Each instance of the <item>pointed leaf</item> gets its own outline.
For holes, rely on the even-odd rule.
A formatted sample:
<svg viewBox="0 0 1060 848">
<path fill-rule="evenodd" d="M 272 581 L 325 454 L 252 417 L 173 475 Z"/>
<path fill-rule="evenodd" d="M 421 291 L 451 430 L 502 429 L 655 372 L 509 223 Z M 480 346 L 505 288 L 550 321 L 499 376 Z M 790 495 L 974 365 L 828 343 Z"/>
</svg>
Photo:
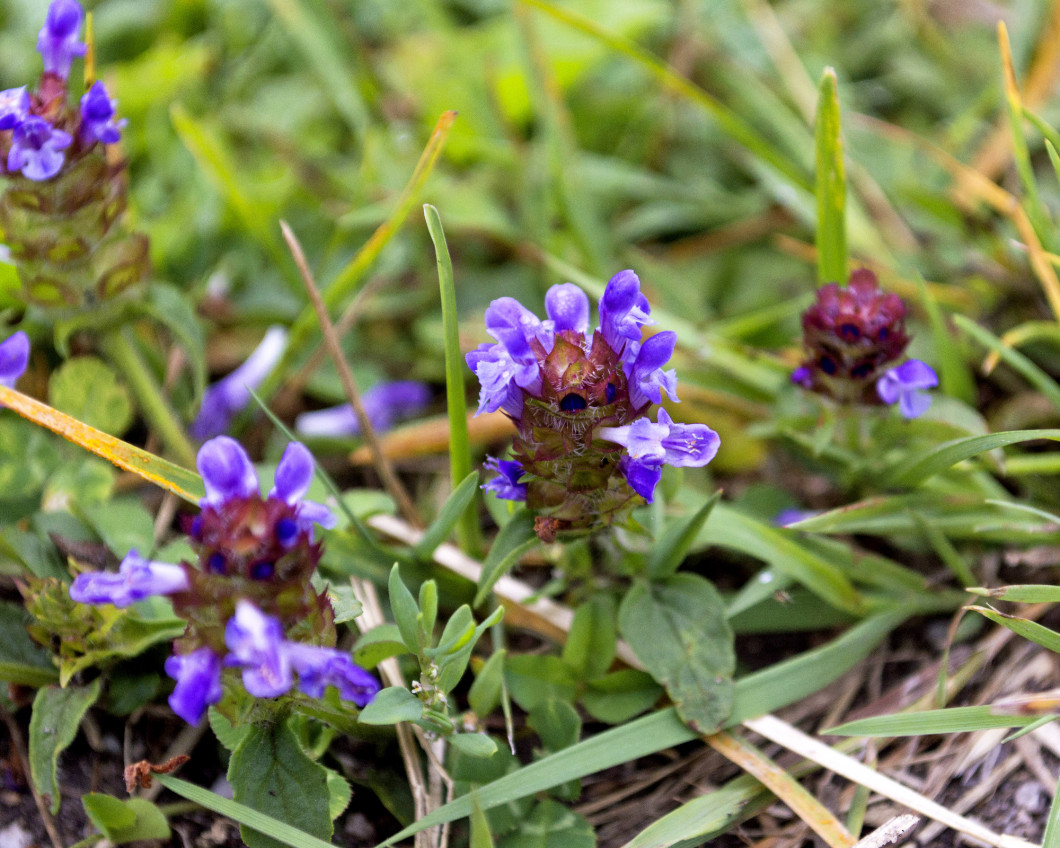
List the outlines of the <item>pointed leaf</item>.
<svg viewBox="0 0 1060 848">
<path fill-rule="evenodd" d="M 101 691 L 102 679 L 98 678 L 86 687 L 69 687 L 65 689 L 49 686 L 40 689 L 35 696 L 29 730 L 29 755 L 32 778 L 38 792 L 51 797 L 50 811 L 53 815 L 59 812 L 61 800 L 56 772 L 59 755 L 73 742 L 84 714 L 97 700 Z"/>
<path fill-rule="evenodd" d="M 720 491 L 712 495 L 704 505 L 693 515 L 683 522 L 676 522 L 668 527 L 662 538 L 650 550 L 644 574 L 653 579 L 666 577 L 676 572 L 721 496 Z"/>
<path fill-rule="evenodd" d="M 497 581 L 514 567 L 523 555 L 538 544 L 539 540 L 534 530 L 534 515 L 526 508 L 518 508 L 501 529 L 483 563 L 474 600 L 472 606 L 477 607 L 487 598 L 490 591 Z"/>
<path fill-rule="evenodd" d="M 472 472 L 466 476 L 452 492 L 433 523 L 428 527 L 423 536 L 412 550 L 419 559 L 428 560 L 439 545 L 447 539 L 475 496 L 478 490 L 478 472 Z"/>
</svg>

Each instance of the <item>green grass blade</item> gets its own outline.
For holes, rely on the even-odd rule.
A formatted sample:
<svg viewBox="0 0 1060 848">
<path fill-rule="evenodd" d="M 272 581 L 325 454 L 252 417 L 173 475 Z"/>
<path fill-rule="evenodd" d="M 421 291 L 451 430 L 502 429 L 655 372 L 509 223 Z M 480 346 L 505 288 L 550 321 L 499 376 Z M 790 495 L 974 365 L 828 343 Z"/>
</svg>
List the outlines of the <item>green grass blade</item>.
<svg viewBox="0 0 1060 848">
<path fill-rule="evenodd" d="M 901 463 L 885 470 L 883 477 L 890 486 L 915 486 L 962 461 L 991 450 L 1017 443 L 1041 439 L 1060 440 L 1060 429 L 1029 430 L 1005 431 L 986 435 L 961 438 L 947 442 L 912 457 L 903 458 Z"/>
<path fill-rule="evenodd" d="M 916 283 L 918 292 L 928 318 L 939 366 L 939 373 L 942 390 L 946 395 L 958 398 L 971 406 L 975 406 L 977 390 L 974 379 L 965 361 L 965 357 L 940 309 L 936 298 L 920 273 L 914 270 L 910 274 Z"/>
<path fill-rule="evenodd" d="M 972 605 L 969 609 L 977 612 L 992 621 L 1010 630 L 1018 635 L 1055 653 L 1060 653 L 1060 634 L 1038 623 L 1022 618 L 1005 614 L 988 608 Z"/>
<path fill-rule="evenodd" d="M 698 738 L 696 733 L 681 722 L 671 707 L 604 732 L 542 759 L 476 790 L 474 801 L 484 810 L 528 796 L 568 781 Z M 853 627 L 833 642 L 736 682 L 734 709 L 725 726 L 730 727 L 747 718 L 760 715 L 804 697 L 830 682 L 864 659 L 884 637 L 907 617 L 906 612 L 893 612 L 867 619 Z M 392 845 L 425 828 L 466 817 L 471 813 L 473 802 L 471 796 L 463 796 L 441 807 L 380 844 L 376 848 Z"/>
<path fill-rule="evenodd" d="M 413 552 L 416 557 L 423 560 L 429 560 L 436 548 L 446 540 L 462 517 L 467 515 L 478 491 L 478 474 L 472 471 L 455 486 L 435 519 L 415 546 Z"/>
<path fill-rule="evenodd" d="M 792 185 L 812 192 L 812 183 L 802 170 L 745 120 L 711 95 L 650 53 L 626 38 L 609 33 L 590 18 L 545 0 L 519 0 L 522 2 L 587 35 L 639 64 L 669 90 L 691 101 L 712 116 L 724 132 L 781 175 Z"/>
<path fill-rule="evenodd" d="M 212 811 L 220 814 L 294 848 L 335 848 L 332 844 L 295 828 L 279 820 L 239 803 L 222 797 L 208 790 L 169 775 L 155 775 L 159 782 L 171 791 Z"/>
<path fill-rule="evenodd" d="M 433 205 L 425 204 L 423 208 L 427 226 L 436 253 L 443 322 L 445 353 L 446 392 L 450 434 L 449 445 L 451 482 L 454 488 L 472 472 L 468 429 L 465 384 L 469 371 L 460 350 L 458 320 L 453 269 L 439 213 Z M 479 526 L 473 499 L 464 511 L 457 526 L 457 534 L 460 545 L 465 551 L 474 552 L 480 547 Z"/>
<path fill-rule="evenodd" d="M 928 735 L 976 731 L 996 728 L 1021 727 L 1038 720 L 1039 716 L 998 715 L 990 705 L 983 706 L 959 707 L 913 713 L 904 713 L 873 717 L 843 724 L 822 732 L 829 735 L 850 736 L 895 736 Z"/>
<path fill-rule="evenodd" d="M 817 219 L 816 241 L 819 285 L 831 282 L 845 283 L 847 275 L 847 246 L 845 213 L 846 181 L 836 71 L 830 67 L 825 69 L 820 83 L 815 132 L 815 148 Z"/>
<path fill-rule="evenodd" d="M 982 587 L 974 587 L 966 589 L 971 593 L 982 596 L 1011 602 L 1028 603 L 1055 603 L 1060 602 L 1060 586 L 1051 585 L 1017 584 L 990 589 Z"/>
<path fill-rule="evenodd" d="M 1049 400 L 1056 408 L 1060 410 L 1060 385 L 1023 354 L 1007 345 L 999 338 L 963 315 L 953 315 L 954 321 L 961 330 L 983 346 L 997 353 L 1000 359 L 1020 374 Z"/>
<path fill-rule="evenodd" d="M 1044 833 L 1042 839 L 1042 844 L 1041 848 L 1060 848 L 1060 790 L 1058 790 L 1053 799 L 1048 816 Z"/>
</svg>

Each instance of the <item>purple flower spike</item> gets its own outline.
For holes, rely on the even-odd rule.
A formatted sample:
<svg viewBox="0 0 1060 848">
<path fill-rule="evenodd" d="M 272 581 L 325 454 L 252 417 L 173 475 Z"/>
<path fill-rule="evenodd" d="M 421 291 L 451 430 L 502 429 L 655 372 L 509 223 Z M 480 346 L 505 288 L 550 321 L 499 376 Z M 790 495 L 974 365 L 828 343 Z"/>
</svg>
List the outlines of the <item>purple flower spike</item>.
<svg viewBox="0 0 1060 848">
<path fill-rule="evenodd" d="M 571 283 L 552 286 L 546 294 L 545 299 L 546 312 L 553 323 L 555 332 L 569 330 L 583 334 L 587 331 L 589 323 L 590 304 L 587 295 L 577 286 Z"/>
<path fill-rule="evenodd" d="M 30 98 L 25 86 L 22 87 L 0 91 L 0 131 L 12 129 L 28 117 L 30 108 Z"/>
<path fill-rule="evenodd" d="M 167 675 L 176 680 L 176 686 L 168 701 L 174 712 L 190 724 L 197 724 L 208 706 L 219 701 L 223 693 L 221 682 L 221 664 L 219 658 L 208 648 L 204 647 L 187 654 L 170 656 L 166 661 L 164 667 Z"/>
<path fill-rule="evenodd" d="M 527 485 L 518 481 L 526 474 L 519 461 L 509 460 L 499 460 L 493 457 L 486 457 L 484 469 L 498 473 L 496 477 L 484 484 L 481 488 L 493 492 L 501 499 L 517 501 L 525 501 L 527 497 Z"/>
<path fill-rule="evenodd" d="M 427 406 L 431 397 L 430 387 L 419 381 L 398 381 L 378 384 L 365 392 L 362 401 L 365 412 L 374 429 L 381 431 L 389 429 L 397 419 L 418 414 Z M 306 435 L 338 438 L 356 435 L 360 432 L 359 423 L 351 407 L 347 404 L 301 414 L 295 421 L 295 428 Z"/>
<path fill-rule="evenodd" d="M 197 467 L 203 478 L 206 490 L 206 497 L 201 501 L 201 505 L 219 506 L 231 499 L 248 497 L 260 494 L 258 479 L 250 459 L 240 444 L 228 436 L 220 436 L 205 443 L 200 449 L 197 456 Z"/>
<path fill-rule="evenodd" d="M 76 0 L 52 0 L 48 10 L 44 27 L 39 32 L 37 47 L 43 58 L 45 70 L 66 80 L 74 56 L 84 55 L 86 47 L 78 38 L 83 15 L 82 7 Z"/>
<path fill-rule="evenodd" d="M 639 343 L 642 326 L 656 323 L 649 318 L 650 307 L 646 298 L 640 291 L 640 280 L 632 270 L 624 270 L 613 276 L 608 283 L 599 304 L 601 332 L 611 348 L 617 352 L 622 352 L 623 361 L 631 361 L 636 353 L 627 349 L 627 342 Z"/>
<path fill-rule="evenodd" d="M 286 642 L 286 652 L 291 664 L 299 677 L 298 688 L 307 695 L 314 698 L 321 698 L 328 686 L 335 686 L 344 700 L 350 701 L 361 707 L 365 706 L 381 688 L 377 679 L 367 671 L 356 665 L 348 654 L 334 649 L 291 642 Z"/>
<path fill-rule="evenodd" d="M 9 172 L 21 172 L 24 177 L 36 181 L 45 181 L 56 175 L 64 164 L 64 155 L 61 151 L 71 144 L 72 138 L 68 133 L 52 127 L 45 119 L 34 116 L 28 116 L 14 127 L 11 146 L 8 156 L 6 167 Z"/>
<path fill-rule="evenodd" d="M 225 630 L 225 642 L 231 652 L 223 663 L 228 666 L 241 666 L 243 670 L 242 679 L 246 691 L 256 697 L 276 697 L 289 691 L 293 683 L 291 664 L 287 654 L 282 625 L 278 619 L 264 614 L 249 601 L 242 600 L 237 603 L 235 615 L 228 621 Z"/>
<path fill-rule="evenodd" d="M 172 594 L 189 589 L 188 577 L 183 566 L 149 561 L 140 556 L 134 549 L 124 558 L 117 573 L 101 572 L 84 573 L 77 576 L 69 589 L 70 597 L 77 602 L 95 604 L 112 604 L 118 607 L 125 607 L 151 596 Z"/>
<path fill-rule="evenodd" d="M 81 143 L 86 147 L 96 143 L 111 144 L 118 142 L 121 137 L 121 130 L 127 122 L 123 120 L 115 121 L 115 109 L 117 101 L 110 98 L 102 81 L 97 80 L 82 97 L 80 102 L 81 124 L 79 135 Z"/>
<path fill-rule="evenodd" d="M 886 372 L 877 382 L 877 392 L 881 400 L 887 404 L 898 403 L 900 413 L 907 419 L 914 419 L 924 414 L 931 405 L 931 398 L 924 390 L 936 387 L 939 382 L 937 375 L 932 368 L 920 360 L 910 359 L 901 365 Z"/>
<path fill-rule="evenodd" d="M 30 342 L 25 332 L 18 331 L 0 343 L 0 385 L 12 388 L 25 371 L 28 365 L 30 350 Z"/>
<path fill-rule="evenodd" d="M 287 332 L 283 327 L 273 326 L 267 331 L 262 341 L 246 361 L 225 377 L 209 387 L 204 394 L 200 410 L 190 428 L 191 434 L 197 439 L 204 440 L 224 433 L 230 425 L 233 418 L 246 407 L 251 398 L 250 390 L 255 389 L 262 383 L 278 362 L 286 346 Z"/>
<path fill-rule="evenodd" d="M 657 333 L 641 345 L 632 364 L 627 371 L 631 404 L 636 409 L 650 402 L 658 404 L 662 402 L 661 392 L 665 391 L 671 400 L 677 401 L 676 388 L 676 370 L 663 371 L 662 367 L 672 356 L 677 340 L 677 333 L 670 331 Z"/>
</svg>

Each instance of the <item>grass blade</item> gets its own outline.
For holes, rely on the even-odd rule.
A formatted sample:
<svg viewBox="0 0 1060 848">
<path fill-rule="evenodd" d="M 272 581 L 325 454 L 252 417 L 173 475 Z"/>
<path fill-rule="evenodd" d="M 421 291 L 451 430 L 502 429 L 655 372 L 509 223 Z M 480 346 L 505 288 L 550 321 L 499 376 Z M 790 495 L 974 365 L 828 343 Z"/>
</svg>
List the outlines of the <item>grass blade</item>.
<svg viewBox="0 0 1060 848">
<path fill-rule="evenodd" d="M 1037 720 L 1039 716 L 1013 715 L 1002 715 L 995 713 L 990 705 L 961 707 L 880 716 L 849 722 L 822 732 L 829 735 L 874 737 L 879 736 L 898 736 L 929 735 L 976 731 L 996 728 L 1021 727 Z"/>
<path fill-rule="evenodd" d="M 831 282 L 845 283 L 847 275 L 847 248 L 845 215 L 846 181 L 836 72 L 833 68 L 827 67 L 820 81 L 815 134 L 817 223 L 816 238 L 819 285 Z"/>
<path fill-rule="evenodd" d="M 991 609 L 979 606 L 972 606 L 968 608 L 977 612 L 992 621 L 1010 630 L 1018 635 L 1055 653 L 1060 653 L 1060 634 L 1035 622 L 1022 618 L 1005 614 Z"/>
</svg>

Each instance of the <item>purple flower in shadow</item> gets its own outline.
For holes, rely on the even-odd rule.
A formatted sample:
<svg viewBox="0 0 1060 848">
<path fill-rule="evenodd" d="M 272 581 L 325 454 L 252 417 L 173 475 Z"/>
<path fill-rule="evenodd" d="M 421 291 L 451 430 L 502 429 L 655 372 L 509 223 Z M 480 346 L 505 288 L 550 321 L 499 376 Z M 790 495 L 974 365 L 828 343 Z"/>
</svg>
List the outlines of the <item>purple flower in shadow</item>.
<svg viewBox="0 0 1060 848">
<path fill-rule="evenodd" d="M 526 474 L 519 461 L 511 460 L 499 460 L 493 457 L 486 457 L 484 464 L 484 469 L 496 472 L 496 476 L 480 488 L 493 492 L 501 499 L 517 501 L 525 501 L 527 497 L 527 485 L 518 481 Z"/>
<path fill-rule="evenodd" d="M 221 682 L 221 662 L 211 649 L 204 647 L 186 654 L 169 656 L 164 667 L 167 675 L 176 680 L 176 685 L 168 701 L 174 712 L 190 724 L 197 724 L 208 706 L 219 701 L 223 692 Z"/>
<path fill-rule="evenodd" d="M 12 388 L 25 371 L 28 365 L 30 350 L 30 342 L 25 332 L 18 331 L 0 343 L 0 385 Z"/>
<path fill-rule="evenodd" d="M 914 419 L 924 414 L 931 405 L 931 398 L 925 390 L 936 387 L 939 382 L 937 375 L 932 368 L 920 360 L 910 359 L 901 365 L 886 372 L 877 382 L 877 392 L 881 400 L 887 404 L 897 403 L 901 414 L 907 419 Z"/>
<path fill-rule="evenodd" d="M 77 576 L 69 589 L 70 597 L 77 602 L 93 604 L 112 604 L 119 607 L 125 607 L 151 596 L 172 594 L 185 591 L 190 587 L 184 566 L 150 561 L 143 558 L 135 550 L 131 550 L 122 561 L 118 572 L 86 572 Z"/>
<path fill-rule="evenodd" d="M 366 414 L 374 430 L 383 431 L 391 428 L 397 419 L 416 415 L 429 405 L 431 390 L 425 383 L 414 381 L 397 381 L 378 384 L 365 392 L 362 397 L 362 403 Z M 340 438 L 357 435 L 360 431 L 360 425 L 351 407 L 347 404 L 304 413 L 295 420 L 295 429 L 307 436 Z"/>
</svg>

